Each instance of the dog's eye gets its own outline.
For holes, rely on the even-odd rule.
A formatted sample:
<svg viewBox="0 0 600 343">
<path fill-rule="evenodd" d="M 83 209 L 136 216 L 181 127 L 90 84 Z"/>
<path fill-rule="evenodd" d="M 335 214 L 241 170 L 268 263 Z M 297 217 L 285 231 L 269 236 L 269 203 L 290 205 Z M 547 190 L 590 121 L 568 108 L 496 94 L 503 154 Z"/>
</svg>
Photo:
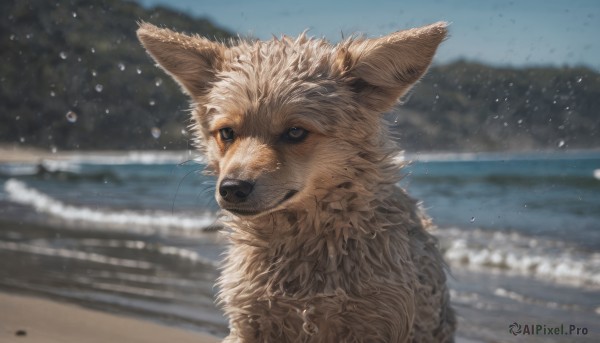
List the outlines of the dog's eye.
<svg viewBox="0 0 600 343">
<path fill-rule="evenodd" d="M 284 133 L 283 138 L 289 142 L 293 143 L 297 143 L 300 142 L 305 139 L 308 133 L 308 131 L 302 128 L 296 127 L 291 127 Z"/>
<path fill-rule="evenodd" d="M 220 136 L 223 141 L 232 141 L 234 138 L 234 132 L 232 128 L 227 127 L 219 130 Z"/>
</svg>

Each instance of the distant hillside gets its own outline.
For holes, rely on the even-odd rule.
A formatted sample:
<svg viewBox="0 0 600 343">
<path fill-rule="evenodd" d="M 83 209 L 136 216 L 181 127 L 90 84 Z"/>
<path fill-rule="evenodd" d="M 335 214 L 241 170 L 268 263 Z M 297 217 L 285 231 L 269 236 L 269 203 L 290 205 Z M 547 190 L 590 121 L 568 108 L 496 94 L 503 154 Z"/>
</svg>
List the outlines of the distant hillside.
<svg viewBox="0 0 600 343">
<path fill-rule="evenodd" d="M 223 39 L 233 34 L 215 26 L 208 20 L 195 18 L 166 8 L 146 9 L 135 3 L 115 0 L 94 1 L 86 0 L 52 2 L 41 0 L 11 0 L 0 3 L 0 11 L 4 18 L 0 23 L 0 143 L 13 143 L 50 149 L 183 149 L 188 147 L 189 135 L 185 129 L 188 123 L 187 101 L 178 88 L 146 55 L 135 37 L 136 21 L 143 20 L 178 30 Z M 389 115 L 402 146 L 409 150 L 442 150 L 465 151 L 520 150 L 543 148 L 581 148 L 600 147 L 600 75 L 593 70 L 582 68 L 539 68 L 517 69 L 496 68 L 467 62 L 457 62 L 449 65 L 433 67 L 398 111 Z"/>
<path fill-rule="evenodd" d="M 137 21 L 144 20 L 178 30 L 221 39 L 231 37 L 230 33 L 215 26 L 207 20 L 194 18 L 165 8 L 148 10 L 135 3 L 116 0 L 93 1 L 88 0 L 53 1 L 39 0 L 9 0 L 0 2 L 0 33 L 0 142 L 18 142 L 39 147 L 65 149 L 142 149 L 185 148 L 187 136 L 181 134 L 187 125 L 187 100 L 176 85 L 148 57 L 136 38 Z M 153 128 L 161 129 L 161 136 L 156 140 L 151 133 L 158 134 Z"/>
<path fill-rule="evenodd" d="M 405 105 L 390 117 L 397 122 L 397 131 L 402 146 L 409 150 L 497 151 L 516 150 L 582 148 L 600 147 L 600 73 L 586 68 L 529 68 L 519 69 L 495 68 L 475 63 L 457 62 L 447 65 L 433 67 L 408 99 Z"/>
</svg>

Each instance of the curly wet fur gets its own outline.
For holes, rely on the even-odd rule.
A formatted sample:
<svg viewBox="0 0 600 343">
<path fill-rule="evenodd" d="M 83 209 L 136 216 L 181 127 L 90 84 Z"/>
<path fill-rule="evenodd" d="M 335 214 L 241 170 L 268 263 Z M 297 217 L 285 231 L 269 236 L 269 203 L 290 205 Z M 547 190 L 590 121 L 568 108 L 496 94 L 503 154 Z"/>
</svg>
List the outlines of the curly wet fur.
<svg viewBox="0 0 600 343">
<path fill-rule="evenodd" d="M 352 38 L 334 46 L 322 40 L 309 39 L 304 34 L 295 39 L 285 37 L 264 42 L 231 42 L 228 46 L 195 36 L 191 37 L 142 23 L 137 35 L 153 58 L 179 82 L 192 99 L 196 133 L 211 170 L 222 180 L 229 178 L 252 180 L 256 186 L 246 203 L 230 204 L 217 194 L 218 203 L 232 214 L 222 217 L 229 229 L 230 244 L 219 283 L 219 299 L 230 321 L 231 332 L 226 342 L 447 342 L 453 339 L 455 320 L 450 304 L 443 264 L 436 241 L 428 232 L 432 224 L 414 200 L 398 187 L 400 165 L 393 159 L 397 151 L 379 114 L 389 109 L 425 72 L 438 45 L 446 35 L 445 24 L 439 23 L 374 39 Z M 281 131 L 300 125 L 310 132 L 306 140 L 297 145 L 281 141 Z M 236 133 L 235 142 L 220 141 L 218 129 L 230 126 Z M 260 214 L 245 215 L 250 210 Z"/>
</svg>

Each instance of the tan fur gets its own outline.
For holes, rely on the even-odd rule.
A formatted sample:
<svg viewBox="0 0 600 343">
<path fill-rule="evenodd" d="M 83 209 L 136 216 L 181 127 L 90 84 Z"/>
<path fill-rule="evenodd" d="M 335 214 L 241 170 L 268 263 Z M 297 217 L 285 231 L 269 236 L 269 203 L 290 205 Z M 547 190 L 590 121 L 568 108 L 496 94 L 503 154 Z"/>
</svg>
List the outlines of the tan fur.
<svg viewBox="0 0 600 343">
<path fill-rule="evenodd" d="M 307 38 L 304 34 L 294 39 L 285 37 L 268 41 L 215 43 L 197 36 L 188 36 L 142 23 L 137 35 L 151 55 L 182 87 L 192 100 L 194 127 L 210 168 L 218 177 L 217 189 L 227 179 L 246 180 L 254 185 L 244 201 L 232 202 L 217 190 L 216 199 L 224 210 L 223 222 L 230 228 L 230 244 L 219 283 L 219 298 L 230 321 L 231 332 L 226 342 L 448 342 L 453 340 L 455 321 L 450 305 L 443 264 L 436 241 L 427 231 L 432 225 L 414 200 L 398 187 L 400 165 L 394 161 L 396 147 L 389 138 L 381 113 L 390 109 L 398 100 L 426 71 L 438 46 L 446 35 L 445 22 L 373 39 L 353 38 L 332 46 L 325 41 Z M 304 141 L 292 144 L 285 135 L 291 128 L 303 128 L 309 132 Z M 222 128 L 230 128 L 236 134 L 233 140 L 224 140 L 220 134 Z"/>
</svg>

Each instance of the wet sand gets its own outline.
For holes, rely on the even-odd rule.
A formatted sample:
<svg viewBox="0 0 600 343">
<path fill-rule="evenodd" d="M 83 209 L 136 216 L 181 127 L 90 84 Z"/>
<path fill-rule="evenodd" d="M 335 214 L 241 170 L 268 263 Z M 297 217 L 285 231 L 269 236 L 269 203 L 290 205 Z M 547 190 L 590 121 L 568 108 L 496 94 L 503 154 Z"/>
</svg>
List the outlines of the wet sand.
<svg viewBox="0 0 600 343">
<path fill-rule="evenodd" d="M 67 304 L 31 297 L 4 293 L 0 293 L 0 342 L 57 343 L 81 342 L 94 343 L 114 342 L 145 343 L 159 342 L 200 343 L 208 343 L 219 342 L 219 339 L 205 334 L 164 326 L 150 322 L 122 316 L 87 309 L 74 305 Z"/>
</svg>

